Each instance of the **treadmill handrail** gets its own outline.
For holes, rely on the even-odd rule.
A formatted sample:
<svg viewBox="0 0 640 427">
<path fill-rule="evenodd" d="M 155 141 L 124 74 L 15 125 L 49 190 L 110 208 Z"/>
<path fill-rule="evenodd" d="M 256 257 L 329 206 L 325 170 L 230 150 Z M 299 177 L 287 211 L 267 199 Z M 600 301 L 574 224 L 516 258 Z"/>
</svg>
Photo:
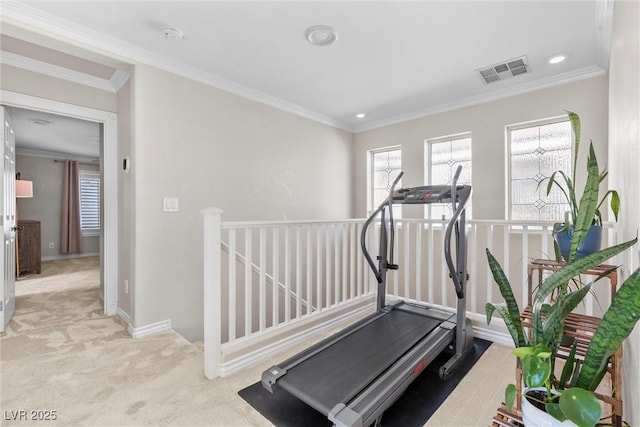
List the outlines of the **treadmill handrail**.
<svg viewBox="0 0 640 427">
<path fill-rule="evenodd" d="M 362 229 L 360 242 L 363 253 L 367 261 L 375 276 L 378 283 L 382 283 L 383 280 L 382 273 L 375 264 L 366 246 L 366 233 L 371 223 L 384 208 L 388 206 L 390 211 L 391 235 L 391 247 L 393 248 L 393 242 L 394 237 L 393 228 L 393 216 L 392 211 L 393 193 L 397 184 L 400 180 L 404 173 L 401 171 L 392 184 L 388 196 L 369 217 L 365 222 Z M 391 263 L 393 258 L 393 250 L 391 248 Z M 386 225 L 382 223 L 382 227 L 386 227 Z"/>
<path fill-rule="evenodd" d="M 464 289 L 462 280 L 453 262 L 451 250 L 451 241 L 452 233 L 455 227 L 456 242 L 458 242 L 458 237 L 460 232 L 459 227 L 458 218 L 464 209 L 465 209 L 466 201 L 457 203 L 456 196 L 457 184 L 462 168 L 459 164 L 452 179 L 451 190 L 453 214 L 445 232 L 444 245 L 445 258 L 458 298 L 464 298 Z M 460 252 L 461 248 L 457 247 L 457 257 L 461 256 Z"/>
</svg>

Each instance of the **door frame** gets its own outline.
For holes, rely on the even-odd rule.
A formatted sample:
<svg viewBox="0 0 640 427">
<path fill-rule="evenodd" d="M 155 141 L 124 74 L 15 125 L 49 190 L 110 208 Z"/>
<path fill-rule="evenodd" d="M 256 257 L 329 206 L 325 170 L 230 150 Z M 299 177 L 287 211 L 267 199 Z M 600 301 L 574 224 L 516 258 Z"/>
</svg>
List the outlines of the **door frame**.
<svg viewBox="0 0 640 427">
<path fill-rule="evenodd" d="M 103 124 L 103 144 L 101 166 L 104 193 L 103 198 L 103 209 L 104 221 L 102 235 L 101 255 L 103 263 L 102 280 L 104 287 L 104 315 L 111 316 L 117 314 L 118 298 L 117 286 L 118 276 L 117 254 L 118 242 L 118 208 L 117 185 L 118 162 L 117 157 L 117 113 L 99 110 L 3 90 L 0 93 L 0 101 L 3 105 L 35 110 L 62 115 Z"/>
</svg>

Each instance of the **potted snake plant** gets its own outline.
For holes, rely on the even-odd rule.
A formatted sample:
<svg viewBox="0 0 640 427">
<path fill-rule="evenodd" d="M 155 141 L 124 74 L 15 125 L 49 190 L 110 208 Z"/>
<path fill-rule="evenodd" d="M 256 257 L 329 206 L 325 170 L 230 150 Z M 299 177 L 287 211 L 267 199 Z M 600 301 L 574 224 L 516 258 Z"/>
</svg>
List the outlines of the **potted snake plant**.
<svg viewBox="0 0 640 427">
<path fill-rule="evenodd" d="M 491 323 L 493 312 L 498 312 L 504 320 L 515 346 L 514 354 L 520 360 L 525 388 L 522 398 L 524 411 L 528 401 L 535 403 L 558 422 L 568 420 L 580 426 L 593 426 L 600 420 L 601 408 L 593 392 L 598 386 L 605 374 L 610 357 L 630 334 L 640 318 L 640 268 L 624 281 L 603 317 L 591 340 L 583 360 L 577 360 L 575 341 L 559 378 L 554 377 L 556 357 L 563 337 L 565 319 L 584 298 L 598 278 L 593 282 L 571 291 L 568 284 L 573 278 L 627 249 L 637 242 L 638 238 L 573 260 L 546 278 L 536 290 L 533 299 L 530 338 L 525 332 L 521 319 L 521 313 L 511 286 L 501 266 L 491 253 L 487 250 L 488 263 L 494 279 L 500 289 L 504 303 L 486 303 L 487 322 Z M 505 391 L 505 402 L 508 410 L 514 405 L 516 397 L 516 385 L 510 384 Z M 527 415 L 523 415 L 526 424 L 531 422 Z M 542 425 L 549 425 L 544 420 Z"/>
<path fill-rule="evenodd" d="M 607 199 L 610 198 L 610 207 L 617 222 L 620 204 L 619 192 L 610 189 L 599 200 L 599 187 L 608 174 L 606 168 L 600 172 L 592 141 L 590 144 L 587 165 L 587 176 L 585 184 L 579 199 L 576 190 L 576 174 L 581 132 L 581 124 L 579 116 L 575 112 L 567 111 L 570 121 L 574 137 L 573 152 L 573 165 L 571 177 L 561 170 L 554 171 L 548 181 L 546 189 L 547 197 L 556 186 L 563 195 L 570 208 L 565 214 L 564 222 L 555 224 L 554 230 L 556 257 L 559 261 L 560 253 L 565 260 L 570 262 L 570 256 L 580 257 L 600 249 L 602 237 L 602 214 L 600 209 Z"/>
</svg>

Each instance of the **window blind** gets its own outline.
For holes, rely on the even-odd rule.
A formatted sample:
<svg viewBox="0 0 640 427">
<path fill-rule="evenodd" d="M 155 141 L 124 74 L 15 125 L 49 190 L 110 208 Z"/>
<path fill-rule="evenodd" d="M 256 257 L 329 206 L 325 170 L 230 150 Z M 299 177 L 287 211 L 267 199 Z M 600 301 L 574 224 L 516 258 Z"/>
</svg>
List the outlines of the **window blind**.
<svg viewBox="0 0 640 427">
<path fill-rule="evenodd" d="M 81 173 L 80 174 L 80 197 L 81 219 L 81 227 L 83 231 L 96 231 L 100 229 L 100 178 L 98 174 Z"/>
</svg>

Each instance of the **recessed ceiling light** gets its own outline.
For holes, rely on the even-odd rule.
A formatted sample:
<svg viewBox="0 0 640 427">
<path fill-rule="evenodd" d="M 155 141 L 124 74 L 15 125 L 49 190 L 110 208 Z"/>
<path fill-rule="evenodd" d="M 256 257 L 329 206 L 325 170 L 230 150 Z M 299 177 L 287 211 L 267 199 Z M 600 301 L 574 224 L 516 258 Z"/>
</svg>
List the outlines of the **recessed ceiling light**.
<svg viewBox="0 0 640 427">
<path fill-rule="evenodd" d="M 366 114 L 364 113 L 358 113 L 357 115 L 356 113 L 356 118 L 362 118 L 366 117 Z"/>
<path fill-rule="evenodd" d="M 30 123 L 41 126 L 46 126 L 53 125 L 53 122 L 44 119 L 36 118 L 33 118 L 29 119 L 29 121 Z"/>
<path fill-rule="evenodd" d="M 163 31 L 163 34 L 166 39 L 175 40 L 182 40 L 184 36 L 184 33 L 180 30 L 176 28 L 168 26 L 165 26 L 162 31 Z"/>
<path fill-rule="evenodd" d="M 567 59 L 567 55 L 565 54 L 558 54 L 553 56 L 552 56 L 547 59 L 547 63 L 552 64 L 557 64 L 562 62 L 566 60 Z"/>
<path fill-rule="evenodd" d="M 324 25 L 318 25 L 308 28 L 305 32 L 305 36 L 308 42 L 314 45 L 319 46 L 325 46 L 333 44 L 337 39 L 337 35 L 335 31 L 332 27 Z"/>
</svg>

